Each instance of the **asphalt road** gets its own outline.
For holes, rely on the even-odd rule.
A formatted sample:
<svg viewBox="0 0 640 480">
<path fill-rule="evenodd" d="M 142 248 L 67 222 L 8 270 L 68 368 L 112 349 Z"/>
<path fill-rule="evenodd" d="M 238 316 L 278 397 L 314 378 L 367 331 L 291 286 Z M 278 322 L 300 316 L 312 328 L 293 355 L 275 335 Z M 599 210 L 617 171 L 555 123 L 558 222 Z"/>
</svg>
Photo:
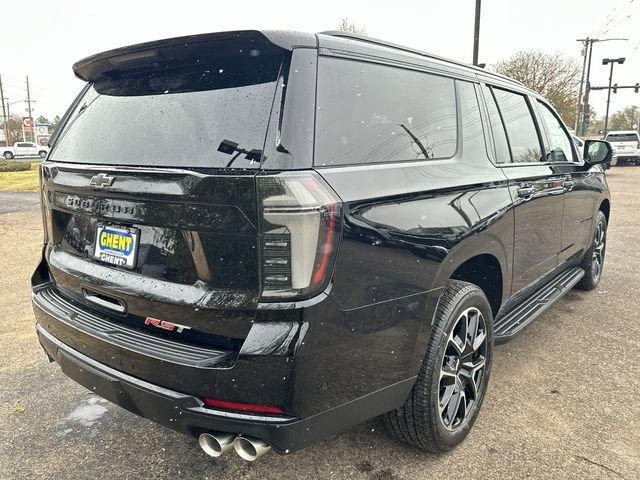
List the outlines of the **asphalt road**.
<svg viewBox="0 0 640 480">
<path fill-rule="evenodd" d="M 40 200 L 38 192 L 0 192 L 0 215 L 3 214 L 26 210 L 33 210 L 38 208 Z"/>
<path fill-rule="evenodd" d="M 497 348 L 487 397 L 477 423 L 466 441 L 452 452 L 438 456 L 420 451 L 390 438 L 376 421 L 365 423 L 290 456 L 281 456 L 271 453 L 253 463 L 244 462 L 232 452 L 215 461 L 202 453 L 194 440 L 165 429 L 106 402 L 66 378 L 55 364 L 48 365 L 35 337 L 28 280 L 39 253 L 41 239 L 40 216 L 36 210 L 0 215 L 0 411 L 0 479 L 56 478 L 71 479 L 208 478 L 212 479 L 335 478 L 382 480 L 446 478 L 584 478 L 640 479 L 640 323 L 638 319 L 638 289 L 640 282 L 640 167 L 610 169 L 608 176 L 614 197 L 604 278 L 599 288 L 589 293 L 573 291 L 512 341 Z"/>
</svg>

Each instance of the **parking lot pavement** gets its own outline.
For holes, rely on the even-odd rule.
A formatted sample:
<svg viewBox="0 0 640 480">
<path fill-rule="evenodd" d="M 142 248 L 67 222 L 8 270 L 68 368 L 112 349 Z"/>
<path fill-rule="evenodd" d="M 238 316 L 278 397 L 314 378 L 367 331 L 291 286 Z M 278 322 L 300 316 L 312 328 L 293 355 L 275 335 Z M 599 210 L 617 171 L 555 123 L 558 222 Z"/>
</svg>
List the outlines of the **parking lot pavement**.
<svg viewBox="0 0 640 480">
<path fill-rule="evenodd" d="M 36 209 L 39 205 L 40 201 L 38 192 L 0 192 L 0 215 L 3 214 L 26 210 Z"/>
<path fill-rule="evenodd" d="M 212 479 L 339 478 L 382 480 L 446 478 L 587 478 L 640 479 L 640 374 L 640 323 L 637 319 L 640 276 L 640 167 L 610 169 L 608 175 L 613 197 L 612 215 L 604 278 L 599 288 L 591 292 L 573 291 L 511 342 L 496 348 L 492 376 L 483 410 L 468 439 L 454 451 L 438 456 L 420 451 L 390 438 L 374 420 L 287 457 L 271 453 L 253 463 L 244 462 L 232 452 L 215 461 L 202 453 L 194 440 L 165 429 L 106 402 L 64 377 L 57 365 L 47 363 L 34 334 L 34 321 L 30 305 L 29 276 L 37 261 L 41 240 L 40 216 L 37 210 L 0 215 L 1 303 L 0 314 L 0 479 L 54 478 L 71 479 L 208 478 Z"/>
</svg>

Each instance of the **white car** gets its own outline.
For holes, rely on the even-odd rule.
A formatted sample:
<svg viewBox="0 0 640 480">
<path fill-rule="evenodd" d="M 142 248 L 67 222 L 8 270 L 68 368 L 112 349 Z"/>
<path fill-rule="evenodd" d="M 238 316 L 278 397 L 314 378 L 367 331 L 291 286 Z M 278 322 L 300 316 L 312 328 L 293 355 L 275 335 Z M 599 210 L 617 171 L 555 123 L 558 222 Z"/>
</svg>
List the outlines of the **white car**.
<svg viewBox="0 0 640 480">
<path fill-rule="evenodd" d="M 625 162 L 640 165 L 640 137 L 637 131 L 631 130 L 626 131 L 609 131 L 604 139 L 611 144 L 614 151 L 614 155 L 613 158 L 620 164 Z"/>
<path fill-rule="evenodd" d="M 35 157 L 46 158 L 50 147 L 38 145 L 32 142 L 16 142 L 13 147 L 0 147 L 2 154 L 5 159 L 11 159 L 15 157 Z"/>
</svg>

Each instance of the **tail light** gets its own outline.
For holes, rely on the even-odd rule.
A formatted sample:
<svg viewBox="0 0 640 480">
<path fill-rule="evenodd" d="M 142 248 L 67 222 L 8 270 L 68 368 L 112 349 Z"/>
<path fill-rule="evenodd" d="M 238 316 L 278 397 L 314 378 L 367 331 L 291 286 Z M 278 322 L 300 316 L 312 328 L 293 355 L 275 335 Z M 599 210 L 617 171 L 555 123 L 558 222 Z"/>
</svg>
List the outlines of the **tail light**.
<svg viewBox="0 0 640 480">
<path fill-rule="evenodd" d="M 49 175 L 49 173 L 41 163 L 39 167 L 39 183 L 40 205 L 43 224 L 43 242 L 46 246 L 49 240 L 49 236 L 52 230 L 50 211 L 46 191 L 44 187 L 45 175 Z"/>
<path fill-rule="evenodd" d="M 339 242 L 342 208 L 341 201 L 320 176 L 312 172 L 288 172 L 271 175 L 258 176 L 257 181 L 261 215 L 261 240 L 263 297 L 275 300 L 311 297 L 325 288 L 331 276 Z"/>
<path fill-rule="evenodd" d="M 203 401 L 207 407 L 218 408 L 229 410 L 241 411 L 251 413 L 263 413 L 280 415 L 284 414 L 284 410 L 279 407 L 254 404 L 243 403 L 226 401 L 208 398 L 204 398 Z"/>
</svg>

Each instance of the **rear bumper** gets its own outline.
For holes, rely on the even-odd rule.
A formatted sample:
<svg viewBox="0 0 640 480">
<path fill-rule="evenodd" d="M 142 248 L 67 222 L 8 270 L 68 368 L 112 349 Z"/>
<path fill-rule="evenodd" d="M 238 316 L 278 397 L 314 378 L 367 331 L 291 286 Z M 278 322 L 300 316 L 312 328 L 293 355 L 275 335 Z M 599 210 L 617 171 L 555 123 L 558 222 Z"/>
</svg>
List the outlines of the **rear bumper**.
<svg viewBox="0 0 640 480">
<path fill-rule="evenodd" d="M 613 157 L 613 159 L 620 161 L 629 160 L 633 159 L 634 160 L 640 160 L 640 151 L 635 150 L 637 151 L 626 151 L 614 152 Z"/>
<path fill-rule="evenodd" d="M 268 442 L 280 454 L 292 453 L 313 442 L 338 432 L 347 426 L 366 419 L 373 405 L 379 407 L 396 401 L 399 395 L 405 395 L 411 388 L 415 379 L 400 382 L 357 400 L 306 419 L 268 417 L 233 413 L 205 408 L 201 400 L 193 396 L 177 392 L 146 382 L 104 365 L 71 348 L 54 337 L 42 325 L 37 325 L 36 330 L 40 342 L 50 359 L 58 363 L 65 375 L 99 395 L 131 412 L 151 420 L 173 430 L 195 437 L 205 431 L 219 431 L 256 436 Z"/>
<path fill-rule="evenodd" d="M 41 287 L 34 290 L 33 303 L 39 341 L 51 360 L 57 362 L 65 375 L 106 399 L 134 413 L 176 431 L 192 436 L 212 430 L 255 436 L 271 444 L 278 453 L 291 453 L 348 427 L 401 406 L 413 387 L 415 376 L 375 387 L 384 377 L 374 379 L 370 378 L 364 383 L 354 381 L 354 377 L 363 375 L 364 371 L 345 364 L 345 359 L 333 352 L 321 350 L 321 354 L 291 358 L 287 365 L 296 372 L 292 376 L 296 383 L 289 399 L 303 411 L 313 408 L 314 412 L 301 418 L 294 414 L 273 416 L 218 410 L 206 407 L 199 396 L 153 382 L 155 377 L 174 380 L 195 378 L 196 369 L 204 387 L 228 394 L 222 383 L 228 376 L 231 382 L 236 377 L 245 398 L 259 398 L 261 388 L 257 388 L 256 379 L 261 378 L 267 388 L 272 387 L 270 377 L 279 374 L 275 360 L 286 362 L 287 357 L 272 356 L 248 357 L 243 368 L 203 369 L 186 365 L 186 360 L 174 364 L 170 358 L 157 358 L 148 364 L 150 368 L 136 368 L 145 364 L 139 358 L 152 359 L 149 355 L 138 354 L 134 357 L 129 349 L 114 346 L 91 330 L 81 328 L 80 312 L 71 312 L 74 322 L 69 322 L 70 312 L 65 312 L 61 302 L 54 297 L 47 303 Z M 317 384 L 330 374 L 324 372 L 323 362 L 327 363 L 334 378 L 341 380 L 343 374 L 349 385 L 336 382 L 337 387 L 344 386 L 341 391 L 346 392 L 348 386 L 354 388 L 352 394 L 359 390 L 368 389 L 368 393 L 358 396 L 339 395 L 325 383 Z M 130 368 L 136 366 L 133 373 L 109 366 L 103 358 L 111 359 L 119 366 Z M 342 374 L 334 368 L 335 362 L 343 364 Z M 397 377 L 399 369 L 389 369 Z"/>
<path fill-rule="evenodd" d="M 40 343 L 50 358 L 59 364 L 65 375 L 104 398 L 136 414 L 152 420 L 170 429 L 196 437 L 200 432 L 213 430 L 254 435 L 267 441 L 280 453 L 300 448 L 304 442 L 301 433 L 302 423 L 299 419 L 262 417 L 254 415 L 239 414 L 205 408 L 201 400 L 193 396 L 173 391 L 144 381 L 104 365 L 71 348 L 57 339 L 38 323 L 36 330 Z"/>
</svg>

